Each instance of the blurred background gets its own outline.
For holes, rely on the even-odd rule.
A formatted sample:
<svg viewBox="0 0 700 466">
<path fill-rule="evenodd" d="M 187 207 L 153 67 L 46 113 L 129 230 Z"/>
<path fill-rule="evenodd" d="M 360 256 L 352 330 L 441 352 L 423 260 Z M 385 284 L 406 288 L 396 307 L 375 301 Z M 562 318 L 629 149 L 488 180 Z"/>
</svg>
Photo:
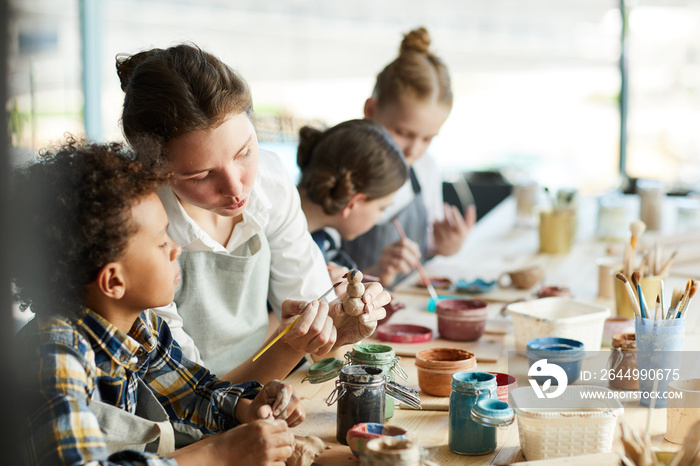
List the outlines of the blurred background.
<svg viewBox="0 0 700 466">
<path fill-rule="evenodd" d="M 363 103 L 371 93 L 376 74 L 396 56 L 404 33 L 420 25 L 427 27 L 433 38 L 433 51 L 448 63 L 456 96 L 453 111 L 429 150 L 449 177 L 456 173 L 496 173 L 509 183 L 531 180 L 553 188 L 572 187 L 593 196 L 621 186 L 627 177 L 660 179 L 672 190 L 687 192 L 700 188 L 700 0 L 375 0 L 334 1 L 318 0 L 10 0 L 7 115 L 14 160 L 30 157 L 37 149 L 60 140 L 66 132 L 99 140 L 122 140 L 119 118 L 123 96 L 115 71 L 115 55 L 190 41 L 213 53 L 241 72 L 252 86 L 259 135 L 262 145 L 279 153 L 294 176 L 297 128 L 308 122 L 329 125 L 362 116 Z M 621 67 L 623 4 L 627 15 L 628 108 L 624 157 L 621 164 Z"/>
</svg>

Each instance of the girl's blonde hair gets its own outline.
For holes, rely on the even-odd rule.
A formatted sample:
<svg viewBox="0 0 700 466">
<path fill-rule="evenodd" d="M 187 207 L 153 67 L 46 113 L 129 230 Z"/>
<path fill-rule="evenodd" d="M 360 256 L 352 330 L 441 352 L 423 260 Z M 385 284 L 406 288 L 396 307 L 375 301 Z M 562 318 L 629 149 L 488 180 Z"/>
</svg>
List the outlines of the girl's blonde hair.
<svg viewBox="0 0 700 466">
<path fill-rule="evenodd" d="M 422 101 L 432 101 L 451 109 L 453 101 L 449 72 L 444 62 L 429 50 L 431 39 L 428 31 L 421 26 L 405 35 L 400 47 L 399 56 L 382 70 L 377 77 L 375 86 L 372 95 L 380 108 L 396 103 L 405 95 Z"/>
</svg>

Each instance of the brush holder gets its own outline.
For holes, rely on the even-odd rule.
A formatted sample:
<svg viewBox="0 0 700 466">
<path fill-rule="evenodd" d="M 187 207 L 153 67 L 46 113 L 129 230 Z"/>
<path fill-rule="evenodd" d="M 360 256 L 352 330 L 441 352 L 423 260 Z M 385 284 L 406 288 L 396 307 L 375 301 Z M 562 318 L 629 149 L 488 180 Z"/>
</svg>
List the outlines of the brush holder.
<svg viewBox="0 0 700 466">
<path fill-rule="evenodd" d="M 614 286 L 615 292 L 616 314 L 619 316 L 635 319 L 635 314 L 624 284 L 621 280 L 615 278 Z M 662 277 L 658 276 L 646 276 L 639 281 L 647 306 L 651 308 L 653 314 L 657 295 L 661 294 Z M 628 276 L 627 278 L 636 296 L 638 296 L 637 291 Z"/>
<path fill-rule="evenodd" d="M 540 213 L 539 235 L 540 244 L 539 251 L 543 253 L 560 254 L 565 254 L 569 252 L 574 242 L 577 227 L 576 210 L 569 208 L 564 209 L 556 209 L 548 211 L 544 211 Z"/>
<path fill-rule="evenodd" d="M 669 383 L 679 378 L 681 361 L 680 354 L 683 348 L 686 325 L 686 319 L 684 317 L 675 319 L 654 321 L 654 319 L 635 319 L 635 328 L 637 352 L 637 365 L 639 372 L 639 381 L 640 401 L 643 406 L 649 406 L 652 398 L 656 398 L 655 407 L 664 408 L 667 403 L 666 392 Z M 654 383 L 658 384 L 654 393 Z"/>
</svg>

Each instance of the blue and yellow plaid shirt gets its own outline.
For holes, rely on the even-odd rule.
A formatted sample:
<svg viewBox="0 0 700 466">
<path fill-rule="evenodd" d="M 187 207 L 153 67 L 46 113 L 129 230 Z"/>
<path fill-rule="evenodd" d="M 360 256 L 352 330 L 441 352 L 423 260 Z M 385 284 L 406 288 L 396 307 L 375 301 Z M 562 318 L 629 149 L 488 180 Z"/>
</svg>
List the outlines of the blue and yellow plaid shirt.
<svg viewBox="0 0 700 466">
<path fill-rule="evenodd" d="M 235 410 L 238 398 L 254 398 L 262 387 L 256 382 L 233 384 L 218 379 L 206 369 L 185 358 L 166 323 L 149 309 L 141 313 L 127 336 L 92 310 L 86 309 L 75 317 L 35 318 L 17 335 L 27 360 L 22 364 L 20 385 L 26 414 L 25 432 L 28 460 L 33 464 L 47 465 L 64 464 L 175 465 L 175 460 L 156 457 L 155 453 L 126 451 L 109 454 L 95 415 L 88 406 L 89 400 L 99 400 L 135 414 L 138 377 L 148 385 L 164 408 L 173 423 L 182 423 L 198 428 L 205 436 L 236 427 Z"/>
</svg>

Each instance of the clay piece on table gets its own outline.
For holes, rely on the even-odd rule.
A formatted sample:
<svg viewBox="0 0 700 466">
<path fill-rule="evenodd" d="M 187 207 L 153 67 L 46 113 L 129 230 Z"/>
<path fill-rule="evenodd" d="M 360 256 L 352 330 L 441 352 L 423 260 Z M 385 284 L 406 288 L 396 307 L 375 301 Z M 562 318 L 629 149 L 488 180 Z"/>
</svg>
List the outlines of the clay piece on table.
<svg viewBox="0 0 700 466">
<path fill-rule="evenodd" d="M 292 455 L 287 459 L 286 464 L 289 466 L 311 466 L 316 458 L 326 449 L 328 448 L 322 440 L 315 436 L 309 436 L 303 437 L 295 436 L 294 446 Z"/>
<path fill-rule="evenodd" d="M 364 308 L 365 304 L 361 298 L 355 297 L 347 297 L 343 302 L 343 308 L 345 313 L 352 316 L 357 316 L 363 313 Z"/>
<path fill-rule="evenodd" d="M 441 289 L 445 290 L 449 288 L 452 284 L 451 278 L 443 277 L 429 277 L 430 284 L 436 289 Z M 417 281 L 416 286 L 426 288 L 427 284 L 421 278 Z"/>
</svg>

